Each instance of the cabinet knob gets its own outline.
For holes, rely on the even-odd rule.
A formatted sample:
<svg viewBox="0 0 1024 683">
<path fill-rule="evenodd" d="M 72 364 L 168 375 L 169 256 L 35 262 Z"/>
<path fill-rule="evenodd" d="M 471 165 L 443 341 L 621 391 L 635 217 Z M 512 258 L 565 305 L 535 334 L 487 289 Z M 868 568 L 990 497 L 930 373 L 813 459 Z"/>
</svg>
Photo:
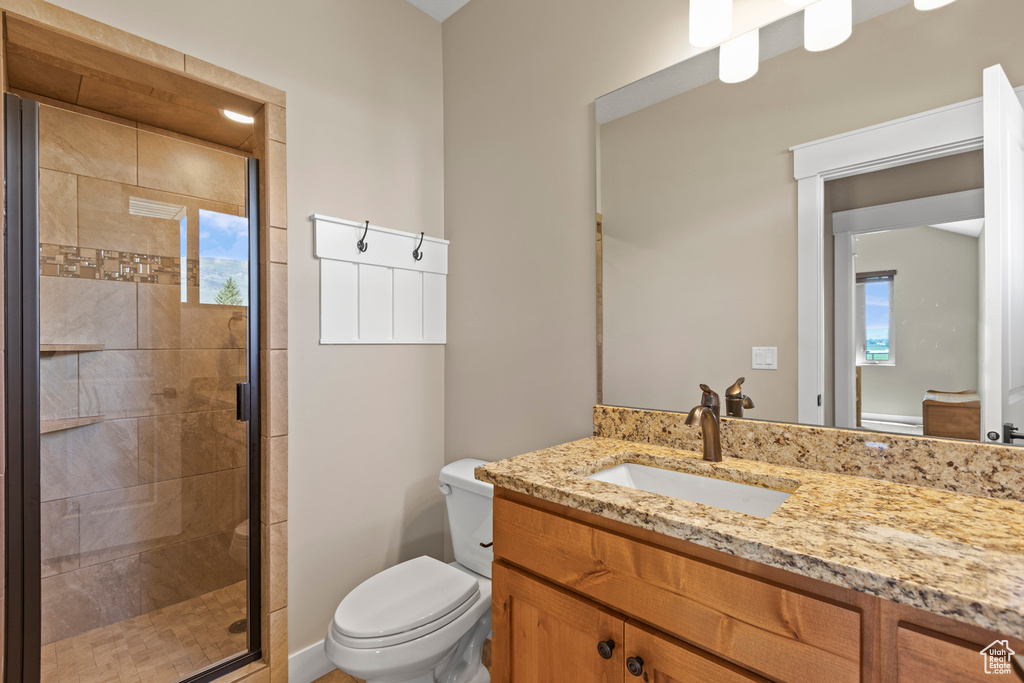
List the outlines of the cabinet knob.
<svg viewBox="0 0 1024 683">
<path fill-rule="evenodd" d="M 641 676 L 643 673 L 643 660 L 639 657 L 629 657 L 626 661 L 627 671 L 634 676 Z"/>
<path fill-rule="evenodd" d="M 598 652 L 603 659 L 611 659 L 613 655 L 613 651 L 615 647 L 615 644 L 613 640 L 609 639 L 609 640 L 600 641 L 598 644 Z"/>
</svg>

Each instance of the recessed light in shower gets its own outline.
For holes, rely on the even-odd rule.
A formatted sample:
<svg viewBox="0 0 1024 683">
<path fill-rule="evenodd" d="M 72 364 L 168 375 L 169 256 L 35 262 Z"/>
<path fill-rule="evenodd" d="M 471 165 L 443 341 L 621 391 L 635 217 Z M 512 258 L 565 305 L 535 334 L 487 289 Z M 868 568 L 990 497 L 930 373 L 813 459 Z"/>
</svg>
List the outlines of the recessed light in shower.
<svg viewBox="0 0 1024 683">
<path fill-rule="evenodd" d="M 241 123 L 250 124 L 254 123 L 254 117 L 249 116 L 225 109 L 222 111 L 224 115 L 231 120 Z"/>
</svg>

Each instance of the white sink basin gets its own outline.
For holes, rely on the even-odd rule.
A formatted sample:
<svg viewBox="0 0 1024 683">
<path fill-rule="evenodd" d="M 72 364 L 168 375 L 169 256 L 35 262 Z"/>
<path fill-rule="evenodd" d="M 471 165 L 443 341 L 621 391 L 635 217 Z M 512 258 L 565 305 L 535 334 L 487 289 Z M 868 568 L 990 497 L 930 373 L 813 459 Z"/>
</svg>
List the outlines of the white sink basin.
<svg viewBox="0 0 1024 683">
<path fill-rule="evenodd" d="M 631 463 L 624 463 L 587 476 L 588 479 L 605 482 L 760 517 L 767 517 L 773 512 L 790 496 L 791 492 L 779 491 L 681 472 Z"/>
</svg>

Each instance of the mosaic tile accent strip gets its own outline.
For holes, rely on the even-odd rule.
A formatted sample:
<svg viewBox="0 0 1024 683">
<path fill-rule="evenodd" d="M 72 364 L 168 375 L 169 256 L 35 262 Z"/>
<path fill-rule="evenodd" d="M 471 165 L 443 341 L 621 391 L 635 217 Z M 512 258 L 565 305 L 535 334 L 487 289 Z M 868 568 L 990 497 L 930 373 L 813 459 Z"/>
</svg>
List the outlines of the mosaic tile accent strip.
<svg viewBox="0 0 1024 683">
<path fill-rule="evenodd" d="M 831 473 L 856 476 L 1005 500 L 1024 501 L 1024 448 L 1004 445 L 731 418 L 722 417 L 721 432 L 723 452 L 732 457 Z M 697 452 L 702 448 L 699 427 L 684 425 L 687 414 L 598 405 L 594 409 L 594 435 Z"/>
<path fill-rule="evenodd" d="M 161 256 L 130 252 L 79 247 L 67 245 L 40 244 L 40 271 L 43 276 L 90 279 L 148 284 L 181 285 L 181 257 Z M 199 287 L 199 259 L 186 259 L 186 274 L 189 286 Z"/>
</svg>

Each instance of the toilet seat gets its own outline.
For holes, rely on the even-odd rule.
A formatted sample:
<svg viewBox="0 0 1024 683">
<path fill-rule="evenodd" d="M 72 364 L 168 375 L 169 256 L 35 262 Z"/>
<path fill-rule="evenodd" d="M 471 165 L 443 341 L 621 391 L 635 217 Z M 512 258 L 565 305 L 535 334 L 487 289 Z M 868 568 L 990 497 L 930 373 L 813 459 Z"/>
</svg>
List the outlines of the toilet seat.
<svg viewBox="0 0 1024 683">
<path fill-rule="evenodd" d="M 356 649 L 371 649 L 406 643 L 429 634 L 449 624 L 472 608 L 481 598 L 479 582 L 467 573 L 429 557 L 423 556 L 392 567 L 368 579 L 346 596 L 338 607 L 331 625 L 332 636 L 339 644 Z"/>
</svg>

